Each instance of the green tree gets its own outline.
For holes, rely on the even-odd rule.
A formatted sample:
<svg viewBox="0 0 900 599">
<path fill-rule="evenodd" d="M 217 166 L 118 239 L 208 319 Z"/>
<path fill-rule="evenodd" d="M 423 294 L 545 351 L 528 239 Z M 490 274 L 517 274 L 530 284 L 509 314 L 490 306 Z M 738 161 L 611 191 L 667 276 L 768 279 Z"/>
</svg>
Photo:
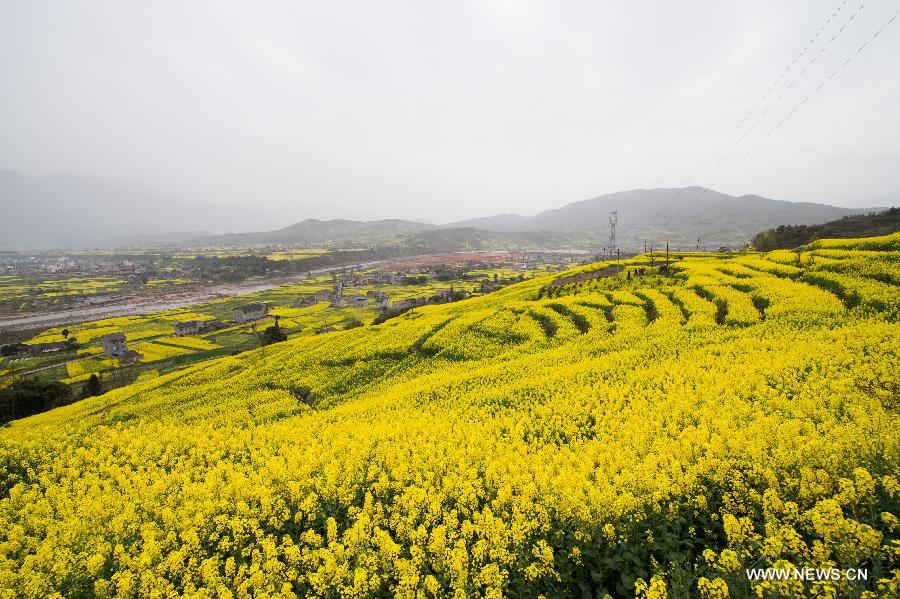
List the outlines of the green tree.
<svg viewBox="0 0 900 599">
<path fill-rule="evenodd" d="M 15 381 L 10 385 L 0 390 L 0 422 L 11 420 L 39 413 L 67 403 L 71 400 L 71 390 L 67 385 L 57 382 L 42 383 L 38 381 L 25 379 Z"/>
<path fill-rule="evenodd" d="M 768 252 L 775 249 L 775 234 L 774 230 L 770 229 L 756 235 L 753 240 L 753 244 L 756 249 L 763 252 Z"/>
<path fill-rule="evenodd" d="M 262 343 L 265 345 L 269 345 L 287 340 L 287 336 L 281 327 L 276 324 L 265 329 L 262 335 Z"/>
<path fill-rule="evenodd" d="M 363 322 L 356 318 L 349 318 L 344 325 L 344 330 L 347 330 L 363 326 Z"/>
<path fill-rule="evenodd" d="M 83 387 L 81 393 L 82 398 L 85 398 L 99 395 L 104 392 L 102 383 L 96 373 L 90 375 L 90 376 Z"/>
<path fill-rule="evenodd" d="M 27 350 L 27 346 L 23 344 L 19 343 L 15 343 L 11 344 L 0 346 L 0 356 L 7 357 L 13 356 L 19 353 Z"/>
</svg>

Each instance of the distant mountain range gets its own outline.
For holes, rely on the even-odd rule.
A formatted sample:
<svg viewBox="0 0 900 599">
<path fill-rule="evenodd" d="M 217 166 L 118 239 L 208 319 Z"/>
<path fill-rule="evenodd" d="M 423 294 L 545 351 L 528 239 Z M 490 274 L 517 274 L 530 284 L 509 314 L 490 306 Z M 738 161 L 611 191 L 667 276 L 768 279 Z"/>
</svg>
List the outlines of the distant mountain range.
<svg viewBox="0 0 900 599">
<path fill-rule="evenodd" d="M 461 221 L 446 226 L 453 227 L 470 227 L 500 231 L 531 231 L 546 230 L 572 234 L 579 239 L 606 239 L 609 230 L 608 219 L 613 210 L 618 212 L 617 245 L 624 248 L 641 246 L 644 242 L 653 243 L 695 244 L 698 237 L 703 245 L 733 245 L 747 242 L 756 232 L 782 224 L 812 224 L 836 219 L 846 215 L 863 213 L 868 209 L 850 209 L 815 203 L 778 201 L 754 195 L 732 196 L 701 187 L 687 187 L 674 189 L 661 188 L 623 191 L 569 204 L 560 208 L 548 210 L 531 217 L 511 214 Z"/>
<path fill-rule="evenodd" d="M 231 230 L 234 223 L 244 222 L 250 227 L 259 227 L 271 222 L 259 218 L 259 211 L 241 208 L 182 201 L 149 186 L 126 181 L 65 174 L 34 177 L 11 171 L 0 171 L 0 246 L 39 248 L 75 248 L 120 246 L 165 241 L 175 242 L 201 235 L 208 231 L 221 232 Z"/>
<path fill-rule="evenodd" d="M 699 236 L 702 246 L 735 246 L 748 242 L 756 233 L 780 225 L 816 224 L 875 210 L 842 208 L 823 204 L 780 201 L 753 195 L 735 197 L 700 187 L 623 191 L 573 203 L 531 216 L 505 214 L 438 225 L 411 220 L 393 219 L 370 221 L 308 219 L 277 230 L 222 234 L 211 234 L 234 228 L 235 222 L 250 230 L 265 218 L 255 209 L 216 206 L 181 201 L 146 186 L 116 180 L 66 175 L 31 177 L 18 173 L 0 171 L 0 247 L 39 247 L 74 248 L 161 244 L 183 244 L 197 246 L 235 246 L 293 244 L 312 246 L 342 246 L 401 245 L 427 250 L 486 249 L 505 247 L 603 247 L 609 235 L 608 218 L 611 211 L 618 211 L 617 248 L 636 249 L 647 243 L 693 247 Z"/>
<path fill-rule="evenodd" d="M 676 246 L 694 247 L 699 236 L 701 245 L 710 247 L 743 245 L 760 231 L 783 224 L 815 224 L 869 211 L 812 203 L 796 203 L 769 199 L 753 195 L 736 197 L 699 187 L 624 191 L 574 203 L 531 216 L 508 214 L 459 221 L 438 226 L 419 222 L 394 219 L 368 222 L 344 220 L 321 221 L 312 219 L 275 231 L 198 238 L 190 242 L 201 245 L 240 245 L 290 243 L 309 245 L 376 244 L 394 243 L 451 246 L 455 243 L 462 249 L 520 246 L 597 247 L 606 244 L 609 232 L 609 215 L 614 210 L 618 211 L 617 246 L 623 249 L 638 249 L 646 242 L 658 246 L 667 242 Z"/>
</svg>

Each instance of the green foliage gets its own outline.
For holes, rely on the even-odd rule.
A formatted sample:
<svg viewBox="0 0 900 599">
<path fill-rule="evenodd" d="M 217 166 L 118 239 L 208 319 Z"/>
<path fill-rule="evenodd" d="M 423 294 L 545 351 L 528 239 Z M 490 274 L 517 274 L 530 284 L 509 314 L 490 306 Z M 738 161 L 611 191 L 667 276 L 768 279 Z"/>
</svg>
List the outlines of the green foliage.
<svg viewBox="0 0 900 599">
<path fill-rule="evenodd" d="M 363 326 L 364 324 L 362 321 L 356 318 L 350 318 L 345 322 L 343 326 L 344 330 L 348 330 L 359 327 Z"/>
<path fill-rule="evenodd" d="M 13 356 L 17 354 L 27 350 L 27 345 L 20 343 L 13 343 L 0 346 L 0 356 L 7 357 Z"/>
<path fill-rule="evenodd" d="M 27 379 L 15 380 L 11 385 L 0 389 L 0 422 L 4 422 L 43 412 L 55 407 L 68 403 L 71 398 L 71 390 L 67 385 L 57 382 L 43 382 Z"/>
<path fill-rule="evenodd" d="M 558 325 L 549 315 L 534 311 L 529 311 L 529 315 L 536 320 L 541 327 L 547 337 L 554 337 L 558 330 Z"/>
<path fill-rule="evenodd" d="M 900 230 L 900 208 L 894 207 L 883 212 L 864 215 L 847 216 L 841 219 L 822 224 L 808 225 L 783 225 L 759 233 L 752 239 L 752 246 L 761 251 L 766 252 L 776 249 L 787 249 L 805 245 L 815 240 L 823 238 L 857 238 L 887 235 Z"/>
<path fill-rule="evenodd" d="M 81 390 L 81 397 L 84 398 L 95 396 L 103 393 L 103 386 L 100 379 L 96 373 L 92 373 L 87 380 Z"/>
<path fill-rule="evenodd" d="M 262 332 L 262 341 L 264 345 L 270 345 L 276 343 L 282 342 L 287 340 L 287 336 L 282 328 L 276 324 L 268 327 Z"/>
</svg>

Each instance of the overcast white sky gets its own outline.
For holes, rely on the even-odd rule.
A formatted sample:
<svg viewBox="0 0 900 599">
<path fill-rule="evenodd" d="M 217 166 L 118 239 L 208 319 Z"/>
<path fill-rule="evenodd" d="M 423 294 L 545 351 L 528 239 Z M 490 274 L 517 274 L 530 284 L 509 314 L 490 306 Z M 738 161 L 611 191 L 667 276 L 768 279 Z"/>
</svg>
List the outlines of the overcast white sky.
<svg viewBox="0 0 900 599">
<path fill-rule="evenodd" d="M 725 147 L 730 147 L 767 107 L 765 117 L 716 165 L 718 156 L 691 182 L 734 194 L 755 193 L 777 199 L 871 206 L 873 196 L 900 191 L 900 18 L 828 81 L 827 77 L 900 9 L 898 0 L 847 1 L 820 0 L 552 2 L 506 1 L 259 2 L 197 1 L 151 2 L 2 0 L 0 7 L 0 168 L 35 175 L 63 172 L 141 181 L 190 200 L 227 204 L 260 204 L 293 218 L 421 218 L 438 222 L 504 212 L 530 213 L 628 188 L 685 186 L 836 8 L 842 9 Z M 758 147 L 755 143 L 824 80 L 828 82 Z"/>
</svg>

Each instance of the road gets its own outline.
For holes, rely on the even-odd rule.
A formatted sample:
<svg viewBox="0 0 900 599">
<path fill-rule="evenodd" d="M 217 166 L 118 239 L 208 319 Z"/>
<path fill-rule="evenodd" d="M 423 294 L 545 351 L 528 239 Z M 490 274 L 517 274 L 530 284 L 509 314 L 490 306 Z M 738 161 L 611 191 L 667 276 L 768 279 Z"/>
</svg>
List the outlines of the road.
<svg viewBox="0 0 900 599">
<path fill-rule="evenodd" d="M 23 330 L 73 324 L 106 318 L 128 315 L 135 315 L 190 306 L 229 297 L 237 297 L 262 291 L 309 277 L 350 269 L 369 268 L 383 264 L 385 260 L 318 269 L 290 276 L 264 281 L 254 281 L 209 287 L 192 291 L 149 297 L 124 297 L 108 304 L 13 317 L 0 318 L 0 331 Z"/>
</svg>

